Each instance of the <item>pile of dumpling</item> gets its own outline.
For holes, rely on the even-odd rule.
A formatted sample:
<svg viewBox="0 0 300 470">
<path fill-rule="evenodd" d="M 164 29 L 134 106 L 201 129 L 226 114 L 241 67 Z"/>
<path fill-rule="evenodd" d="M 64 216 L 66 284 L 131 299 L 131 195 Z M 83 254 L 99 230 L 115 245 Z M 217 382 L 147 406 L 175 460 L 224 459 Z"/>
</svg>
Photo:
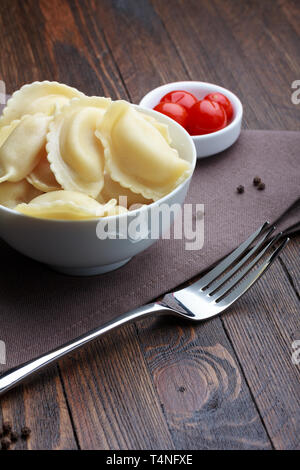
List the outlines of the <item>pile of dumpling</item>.
<svg viewBox="0 0 300 470">
<path fill-rule="evenodd" d="M 25 85 L 11 96 L 0 118 L 0 204 L 33 217 L 56 219 L 88 219 L 120 214 L 144 204 L 148 204 L 165 196 L 189 176 L 191 172 L 191 165 L 180 157 L 176 149 L 172 148 L 167 126 L 139 111 L 126 101 L 113 101 L 109 98 L 99 97 L 88 97 L 76 89 L 60 83 L 45 81 Z"/>
</svg>

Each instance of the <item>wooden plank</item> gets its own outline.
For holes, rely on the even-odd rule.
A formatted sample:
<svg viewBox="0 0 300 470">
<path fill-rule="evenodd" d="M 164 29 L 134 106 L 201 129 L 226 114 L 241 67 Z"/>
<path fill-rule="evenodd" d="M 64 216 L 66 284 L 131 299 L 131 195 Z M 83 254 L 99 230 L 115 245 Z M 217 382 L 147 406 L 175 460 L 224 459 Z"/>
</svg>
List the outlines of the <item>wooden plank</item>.
<svg viewBox="0 0 300 470">
<path fill-rule="evenodd" d="M 236 5 L 228 0 L 223 1 L 215 0 L 215 7 L 222 21 L 231 26 L 234 39 L 239 45 L 249 65 L 257 75 L 257 79 L 260 83 L 261 94 L 256 93 L 254 96 L 256 100 L 262 99 L 267 110 L 266 119 L 272 118 L 272 129 L 279 127 L 290 130 L 299 130 L 300 117 L 296 107 L 291 100 L 292 89 L 291 84 L 299 74 L 300 51 L 299 47 L 300 23 L 296 30 L 291 22 L 291 15 L 297 11 L 296 5 L 289 1 L 284 2 L 269 0 L 264 2 L 254 1 L 243 6 L 241 2 Z M 251 30 L 251 35 L 245 35 L 245 30 Z M 267 124 L 262 122 L 265 129 Z M 298 6 L 298 18 L 299 16 L 299 4 Z"/>
<path fill-rule="evenodd" d="M 174 449 L 173 443 L 156 394 L 150 378 L 148 369 L 136 338 L 136 328 L 132 325 L 111 334 L 70 358 L 61 361 L 60 365 L 71 410 L 81 448 L 88 449 L 105 449 L 110 450 L 125 449 Z"/>
<path fill-rule="evenodd" d="M 121 95 L 122 89 L 120 76 L 113 62 L 100 30 L 93 22 L 92 13 L 89 8 L 76 9 L 76 5 L 74 1 L 44 0 L 38 2 L 31 0 L 24 2 L 11 1 L 3 0 L 1 4 L 0 27 L 0 36 L 5 47 L 0 57 L 0 77 L 6 81 L 7 93 L 11 93 L 25 83 L 29 83 L 36 80 L 57 80 L 79 88 L 83 92 L 89 94 L 110 96 L 114 99 L 124 97 L 125 93 Z"/>
<path fill-rule="evenodd" d="M 297 77 L 298 64 L 300 60 L 300 50 L 297 46 L 299 32 L 293 29 L 297 26 L 291 21 L 292 13 L 286 15 L 291 3 L 270 1 L 237 2 L 229 0 L 207 0 L 200 2 L 196 0 L 189 0 L 187 9 L 186 2 L 174 0 L 170 2 L 162 2 L 158 0 L 152 0 L 155 9 L 160 16 L 182 59 L 191 79 L 206 81 L 222 85 L 237 93 L 244 105 L 244 127 L 267 129 L 280 129 L 299 130 L 300 117 L 291 101 L 291 84 Z M 284 9 L 279 5 L 285 5 Z"/>
<path fill-rule="evenodd" d="M 20 438 L 12 448 L 20 450 L 25 449 L 38 450 L 53 449 L 57 450 L 74 449 L 78 448 L 72 426 L 63 390 L 57 368 L 55 366 L 40 374 L 38 378 L 31 380 L 28 384 L 19 387 L 9 392 L 1 398 L 0 409 L 2 422 L 6 420 L 11 421 L 14 430 L 20 434 L 21 428 L 26 425 L 30 427 L 32 431 L 30 438 L 27 441 Z"/>
<path fill-rule="evenodd" d="M 236 356 L 225 334 L 219 318 L 194 327 L 178 320 L 156 319 L 144 321 L 138 324 L 139 337 L 145 351 L 145 356 L 153 375 L 153 379 L 177 449 L 270 449 L 270 442 L 251 397 Z"/>
<path fill-rule="evenodd" d="M 282 262 L 287 275 L 296 293 L 300 297 L 300 277 L 299 273 L 300 267 L 299 269 L 300 249 L 299 250 L 300 242 L 300 235 L 294 237 L 280 256 L 280 259 Z"/>
<path fill-rule="evenodd" d="M 188 79 L 184 66 L 158 15 L 154 11 L 148 0 L 117 0 L 104 0 L 94 4 L 93 16 L 95 25 L 103 31 L 108 45 L 114 57 L 132 101 L 138 103 L 145 93 L 151 89 L 164 83 L 182 79 Z M 89 5 L 85 3 L 85 9 Z"/>
<path fill-rule="evenodd" d="M 295 339 L 300 340 L 300 330 L 299 301 L 280 262 L 276 261 L 265 276 L 231 308 L 230 312 L 221 318 L 239 359 L 239 360 L 266 427 L 276 449 L 300 449 L 300 366 L 292 363 L 292 344 Z M 299 278 L 299 265 L 296 276 Z"/>
</svg>

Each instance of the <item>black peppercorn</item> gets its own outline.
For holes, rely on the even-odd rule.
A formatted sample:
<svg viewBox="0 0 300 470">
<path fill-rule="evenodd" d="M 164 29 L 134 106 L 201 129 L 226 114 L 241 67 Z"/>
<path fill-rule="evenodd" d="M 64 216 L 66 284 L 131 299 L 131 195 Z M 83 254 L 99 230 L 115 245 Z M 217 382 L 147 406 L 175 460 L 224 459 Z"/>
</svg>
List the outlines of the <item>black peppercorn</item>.
<svg viewBox="0 0 300 470">
<path fill-rule="evenodd" d="M 255 177 L 254 177 L 253 181 L 253 185 L 256 186 L 258 186 L 261 182 L 261 178 L 257 176 Z"/>
<path fill-rule="evenodd" d="M 4 450 L 8 450 L 11 444 L 11 440 L 7 437 L 3 437 L 1 440 L 1 449 Z"/>
<path fill-rule="evenodd" d="M 31 433 L 31 429 L 29 427 L 25 426 L 21 429 L 21 434 L 22 438 L 26 439 L 27 438 L 29 437 Z"/>
<path fill-rule="evenodd" d="M 12 442 L 17 442 L 19 437 L 18 433 L 14 431 L 12 431 L 10 435 L 10 438 Z"/>
<path fill-rule="evenodd" d="M 239 185 L 236 189 L 238 194 L 244 193 L 244 186 L 243 185 Z"/>
<path fill-rule="evenodd" d="M 262 182 L 261 181 L 257 187 L 258 190 L 264 190 L 265 188 L 265 183 Z"/>
<path fill-rule="evenodd" d="M 10 433 L 12 429 L 12 425 L 10 421 L 4 421 L 3 424 L 3 431 L 4 435 L 6 435 Z"/>
</svg>

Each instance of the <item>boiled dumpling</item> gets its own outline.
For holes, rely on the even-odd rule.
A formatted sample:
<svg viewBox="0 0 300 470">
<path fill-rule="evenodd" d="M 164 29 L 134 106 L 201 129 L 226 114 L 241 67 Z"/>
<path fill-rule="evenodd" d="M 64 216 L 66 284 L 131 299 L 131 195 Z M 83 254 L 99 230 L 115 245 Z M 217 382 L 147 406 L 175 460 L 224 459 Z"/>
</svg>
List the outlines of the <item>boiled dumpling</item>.
<svg viewBox="0 0 300 470">
<path fill-rule="evenodd" d="M 15 92 L 8 101 L 6 106 L 3 111 L 3 114 L 0 118 L 0 127 L 10 124 L 11 121 L 19 119 L 26 114 L 30 114 L 43 113 L 49 115 L 53 114 L 56 108 L 58 108 L 68 103 L 71 98 L 84 96 L 84 94 L 76 89 L 66 85 L 56 82 L 44 81 L 42 82 L 36 82 L 25 85 Z"/>
<path fill-rule="evenodd" d="M 176 149 L 172 148 L 153 124 L 142 116 L 128 103 L 124 101 L 116 101 L 109 107 L 96 131 L 96 135 L 103 144 L 105 159 L 105 169 L 112 179 L 133 192 L 141 194 L 148 199 L 157 200 L 170 192 L 190 174 L 191 166 L 188 162 L 180 158 Z"/>
<path fill-rule="evenodd" d="M 7 181 L 17 182 L 23 180 L 35 168 L 41 157 L 41 153 L 44 151 L 49 123 L 52 118 L 42 114 L 37 114 L 24 116 L 16 123 L 12 123 L 9 127 L 11 131 L 2 144 L 0 148 L 0 183 Z"/>
<path fill-rule="evenodd" d="M 96 218 L 115 214 L 118 209 L 116 207 L 116 200 L 110 200 L 106 205 L 101 204 L 85 194 L 72 191 L 61 190 L 47 193 L 37 197 L 28 204 L 21 204 L 15 207 L 15 210 L 26 215 L 34 217 L 50 219 L 57 219 L 72 220 Z"/>
<path fill-rule="evenodd" d="M 153 124 L 169 144 L 173 143 L 172 142 L 169 132 L 168 126 L 160 122 L 152 116 L 145 114 L 142 112 L 139 113 L 149 122 Z"/>
<path fill-rule="evenodd" d="M 104 174 L 104 185 L 103 189 L 100 194 L 100 198 L 97 199 L 103 201 L 108 201 L 111 199 L 116 199 L 118 202 L 118 204 L 129 209 L 133 206 L 138 205 L 142 205 L 149 204 L 154 201 L 145 198 L 140 194 L 134 193 L 128 188 L 123 187 L 117 182 L 111 179 L 111 178 L 108 174 Z"/>
<path fill-rule="evenodd" d="M 0 205 L 13 209 L 17 204 L 30 202 L 34 198 L 41 194 L 41 192 L 32 186 L 29 182 L 25 179 L 19 182 L 4 182 L 0 184 Z"/>
<path fill-rule="evenodd" d="M 125 101 L 112 102 L 110 98 L 96 97 L 88 97 L 74 88 L 55 82 L 44 81 L 26 85 L 12 95 L 0 119 L 0 203 L 19 212 L 35 217 L 51 219 L 76 220 L 121 215 L 142 205 L 148 205 L 166 195 L 190 175 L 191 165 L 180 157 L 177 150 L 172 148 L 168 126 Z"/>
<path fill-rule="evenodd" d="M 97 197 L 103 187 L 104 181 L 104 152 L 101 142 L 95 136 L 96 124 L 101 121 L 106 110 L 110 106 L 111 100 L 106 98 L 96 97 L 85 97 L 78 99 L 74 99 L 58 113 L 55 116 L 53 121 L 50 126 L 50 131 L 47 137 L 48 143 L 47 142 L 48 159 L 56 179 L 64 189 L 83 192 L 92 197 Z"/>
<path fill-rule="evenodd" d="M 20 122 L 20 120 L 13 120 L 9 125 L 1 127 L 0 130 L 0 148 L 8 137 L 17 126 Z"/>
<path fill-rule="evenodd" d="M 61 189 L 60 185 L 56 180 L 54 175 L 51 169 L 50 164 L 47 158 L 47 153 L 45 148 L 43 154 L 39 162 L 32 172 L 28 175 L 27 180 L 30 183 L 36 188 L 43 192 L 47 192 Z"/>
</svg>

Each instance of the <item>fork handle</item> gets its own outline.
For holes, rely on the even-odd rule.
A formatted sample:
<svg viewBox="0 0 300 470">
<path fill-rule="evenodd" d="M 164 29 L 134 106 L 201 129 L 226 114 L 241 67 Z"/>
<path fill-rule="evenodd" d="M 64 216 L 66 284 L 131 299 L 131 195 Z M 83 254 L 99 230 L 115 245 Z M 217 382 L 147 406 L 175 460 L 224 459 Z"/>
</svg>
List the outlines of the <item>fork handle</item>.
<svg viewBox="0 0 300 470">
<path fill-rule="evenodd" d="M 140 319 L 153 314 L 175 314 L 172 309 L 158 303 L 151 303 L 128 312 L 107 323 L 102 326 L 87 333 L 49 352 L 9 370 L 0 376 L 0 395 L 1 395 L 21 382 L 26 378 L 39 370 L 65 356 L 71 352 L 92 341 L 98 338 L 104 334 L 127 323 Z"/>
</svg>

